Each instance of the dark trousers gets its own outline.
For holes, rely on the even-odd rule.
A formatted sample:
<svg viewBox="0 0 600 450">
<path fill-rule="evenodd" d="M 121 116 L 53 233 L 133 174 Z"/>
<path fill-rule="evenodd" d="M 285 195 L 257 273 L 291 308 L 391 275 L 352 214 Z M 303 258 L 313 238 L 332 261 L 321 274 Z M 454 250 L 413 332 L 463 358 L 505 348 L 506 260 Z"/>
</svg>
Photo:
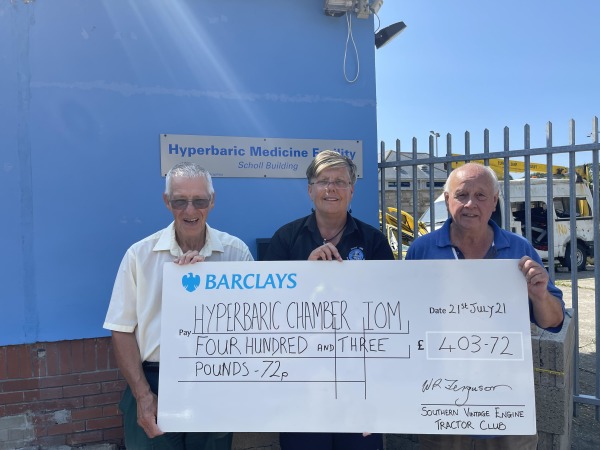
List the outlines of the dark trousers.
<svg viewBox="0 0 600 450">
<path fill-rule="evenodd" d="M 128 450 L 230 450 L 232 442 L 232 433 L 166 433 L 152 439 L 148 438 L 144 431 L 137 423 L 137 403 L 129 387 L 127 387 L 119 406 L 123 413 L 124 419 L 125 445 Z M 144 372 L 152 391 L 156 394 L 158 393 L 158 383 L 159 375 L 158 368 L 145 368 Z"/>
<path fill-rule="evenodd" d="M 373 434 L 366 437 L 362 437 L 362 433 L 280 433 L 280 445 L 282 450 L 383 450 L 383 434 Z"/>
</svg>

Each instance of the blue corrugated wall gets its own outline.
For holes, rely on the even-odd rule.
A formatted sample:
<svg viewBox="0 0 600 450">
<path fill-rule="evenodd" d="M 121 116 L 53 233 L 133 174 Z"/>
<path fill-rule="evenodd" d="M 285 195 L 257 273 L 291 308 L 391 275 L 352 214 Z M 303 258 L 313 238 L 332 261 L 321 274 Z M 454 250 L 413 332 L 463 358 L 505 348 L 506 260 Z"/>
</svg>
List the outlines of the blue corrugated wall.
<svg viewBox="0 0 600 450">
<path fill-rule="evenodd" d="M 363 140 L 364 178 L 358 183 L 352 207 L 355 216 L 377 225 L 377 153 L 373 18 L 351 21 L 360 63 L 360 75 L 354 84 L 344 80 L 343 66 L 347 29 L 346 19 L 324 16 L 322 0 L 137 0 L 52 0 L 22 1 L 0 0 L 0 197 L 2 205 L 0 243 L 4 253 L 0 267 L 0 345 L 106 336 L 102 326 L 118 264 L 128 245 L 165 226 L 171 220 L 161 198 L 164 181 L 160 174 L 159 133 L 321 139 Z M 305 180 L 293 179 L 215 178 L 216 205 L 208 220 L 211 225 L 241 237 L 256 255 L 256 238 L 270 237 L 281 224 L 310 212 Z M 348 47 L 347 74 L 353 79 L 357 68 L 353 47 Z"/>
</svg>

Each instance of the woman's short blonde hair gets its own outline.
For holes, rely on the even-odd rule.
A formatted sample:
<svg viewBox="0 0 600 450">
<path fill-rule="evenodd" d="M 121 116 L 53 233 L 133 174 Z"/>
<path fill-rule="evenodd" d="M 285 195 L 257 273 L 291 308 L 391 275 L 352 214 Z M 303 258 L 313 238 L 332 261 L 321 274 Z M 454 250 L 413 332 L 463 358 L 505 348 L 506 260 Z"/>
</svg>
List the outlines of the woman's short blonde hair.
<svg viewBox="0 0 600 450">
<path fill-rule="evenodd" d="M 306 172 L 307 179 L 309 183 L 320 175 L 321 172 L 327 169 L 342 167 L 347 169 L 350 179 L 350 183 L 354 185 L 357 178 L 357 168 L 354 162 L 349 158 L 343 156 L 339 153 L 331 150 L 324 150 L 317 155 L 310 164 L 307 169 Z"/>
</svg>

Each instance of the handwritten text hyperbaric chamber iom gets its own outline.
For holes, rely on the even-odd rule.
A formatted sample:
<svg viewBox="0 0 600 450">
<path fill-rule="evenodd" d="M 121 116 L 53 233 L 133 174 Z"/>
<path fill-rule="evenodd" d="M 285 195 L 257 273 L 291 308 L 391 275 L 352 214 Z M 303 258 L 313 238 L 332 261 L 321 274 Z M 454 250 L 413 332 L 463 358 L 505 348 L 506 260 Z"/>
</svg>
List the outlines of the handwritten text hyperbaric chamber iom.
<svg viewBox="0 0 600 450">
<path fill-rule="evenodd" d="M 318 302 L 298 301 L 283 303 L 279 301 L 251 303 L 242 302 L 222 303 L 195 306 L 194 333 L 211 333 L 261 331 L 272 331 L 277 330 L 282 326 L 287 329 L 307 331 L 337 330 L 352 331 L 347 315 L 348 303 L 342 299 L 341 301 L 322 301 Z M 357 329 L 371 330 L 380 329 L 401 331 L 402 327 L 399 301 L 395 303 L 366 301 L 362 302 L 364 306 L 363 321 Z"/>
</svg>

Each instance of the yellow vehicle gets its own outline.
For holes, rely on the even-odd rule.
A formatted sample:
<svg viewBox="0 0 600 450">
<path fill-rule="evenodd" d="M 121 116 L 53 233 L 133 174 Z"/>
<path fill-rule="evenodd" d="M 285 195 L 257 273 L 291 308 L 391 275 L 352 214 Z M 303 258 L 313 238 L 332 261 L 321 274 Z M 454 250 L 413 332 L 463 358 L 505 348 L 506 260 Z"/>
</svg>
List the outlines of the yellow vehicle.
<svg viewBox="0 0 600 450">
<path fill-rule="evenodd" d="M 397 208 L 392 207 L 388 207 L 385 216 L 385 231 L 390 245 L 397 260 L 399 255 L 400 245 L 402 246 L 402 259 L 404 259 L 408 246 L 415 238 L 428 232 L 427 228 L 422 222 L 418 222 L 417 234 L 415 237 L 415 220 L 410 214 L 402 210 L 400 211 L 402 239 L 399 241 L 397 214 Z M 379 212 L 379 218 L 381 224 L 382 220 L 381 210 Z"/>
<path fill-rule="evenodd" d="M 563 166 L 552 166 L 550 171 L 548 171 L 548 166 L 545 164 L 530 162 L 530 173 L 542 173 L 546 174 L 550 173 L 556 176 L 567 176 L 568 172 L 568 168 Z M 488 161 L 490 167 L 495 171 L 499 178 L 503 178 L 504 174 L 505 161 L 504 158 L 490 158 Z M 521 161 L 508 160 L 509 172 L 518 173 L 525 173 L 525 163 Z M 467 162 L 452 162 L 452 168 L 454 169 L 465 164 Z M 474 160 L 475 163 L 484 164 L 484 160 Z M 456 154 L 455 154 L 452 156 L 461 156 Z"/>
</svg>

